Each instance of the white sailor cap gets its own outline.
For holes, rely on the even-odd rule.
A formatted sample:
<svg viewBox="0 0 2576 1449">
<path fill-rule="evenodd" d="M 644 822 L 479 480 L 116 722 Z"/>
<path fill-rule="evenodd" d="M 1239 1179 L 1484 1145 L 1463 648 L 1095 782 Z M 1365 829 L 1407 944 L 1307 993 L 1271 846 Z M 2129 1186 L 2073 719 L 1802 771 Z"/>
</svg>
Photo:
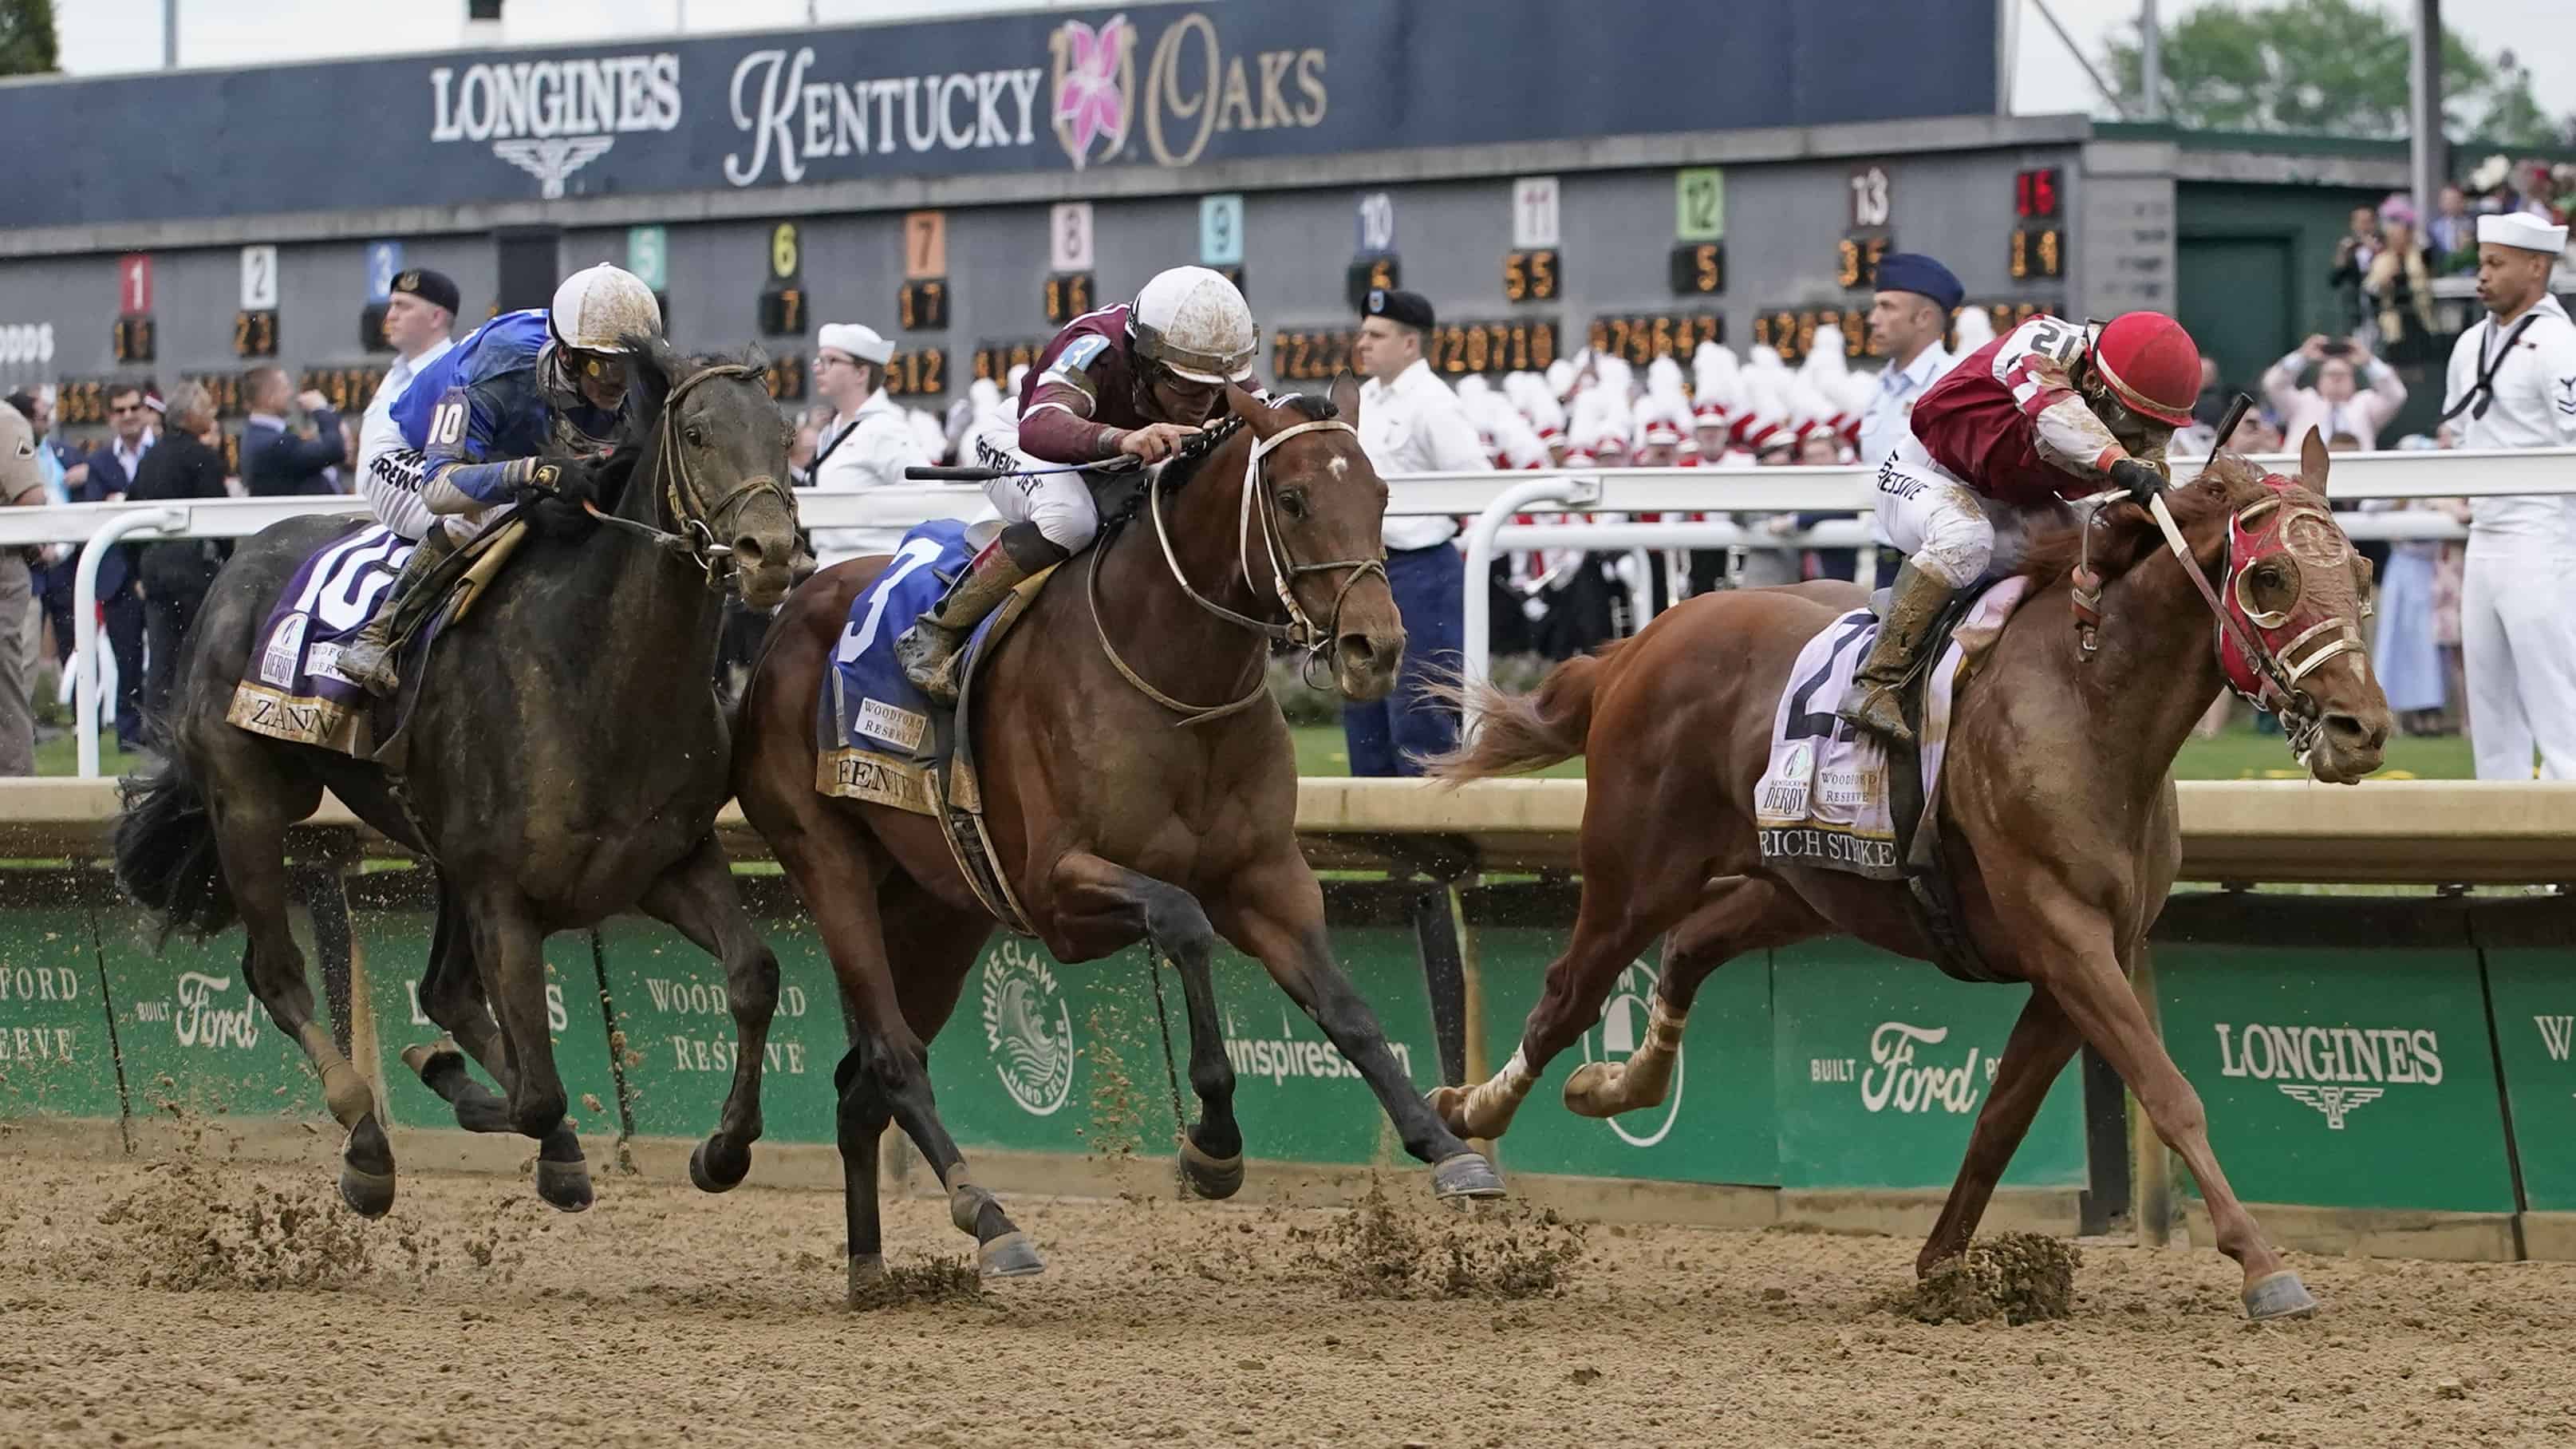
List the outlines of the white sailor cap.
<svg viewBox="0 0 2576 1449">
<path fill-rule="evenodd" d="M 837 323 L 822 325 L 817 334 L 817 348 L 842 352 L 857 360 L 883 365 L 891 358 L 893 344 L 873 329 L 859 324 Z"/>
<path fill-rule="evenodd" d="M 2480 216 L 2477 229 L 2478 242 L 2541 252 L 2555 255 L 2565 250 L 2570 230 L 2566 225 L 2553 225 L 2532 213 L 2516 212 Z"/>
</svg>

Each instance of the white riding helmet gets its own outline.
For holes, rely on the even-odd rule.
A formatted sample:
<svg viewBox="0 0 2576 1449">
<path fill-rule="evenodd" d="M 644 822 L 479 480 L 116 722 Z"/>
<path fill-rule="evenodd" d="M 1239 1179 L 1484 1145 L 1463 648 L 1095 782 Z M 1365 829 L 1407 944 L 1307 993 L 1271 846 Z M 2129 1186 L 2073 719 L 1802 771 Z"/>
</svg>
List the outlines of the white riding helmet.
<svg viewBox="0 0 2576 1449">
<path fill-rule="evenodd" d="M 1149 281 L 1132 304 L 1127 328 L 1136 354 L 1196 383 L 1219 384 L 1248 380 L 1258 349 L 1258 330 L 1247 303 L 1235 285 L 1215 271 L 1199 266 L 1182 266 L 1163 271 Z"/>
<path fill-rule="evenodd" d="M 549 322 L 556 338 L 567 347 L 594 354 L 621 355 L 628 350 L 623 339 L 630 335 L 659 336 L 663 323 L 655 294 L 640 279 L 619 267 L 603 263 L 578 272 L 563 281 L 553 295 Z"/>
</svg>

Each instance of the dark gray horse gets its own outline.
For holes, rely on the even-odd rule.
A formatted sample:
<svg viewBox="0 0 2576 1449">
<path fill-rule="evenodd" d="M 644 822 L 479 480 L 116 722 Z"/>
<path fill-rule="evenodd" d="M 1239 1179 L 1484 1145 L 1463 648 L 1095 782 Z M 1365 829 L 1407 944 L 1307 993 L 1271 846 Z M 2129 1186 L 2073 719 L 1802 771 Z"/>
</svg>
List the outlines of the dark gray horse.
<svg viewBox="0 0 2576 1449">
<path fill-rule="evenodd" d="M 280 1028 L 306 1049 L 333 1116 L 348 1128 L 339 1191 L 355 1211 L 380 1216 L 394 1200 L 394 1161 L 369 1087 L 315 1017 L 303 959 L 289 931 L 285 835 L 331 791 L 368 824 L 432 860 L 439 878 L 440 913 L 420 1002 L 452 1040 L 406 1051 L 405 1059 L 473 1131 L 516 1131 L 541 1140 L 537 1190 L 559 1209 L 587 1207 L 592 1193 L 548 1037 L 542 939 L 640 906 L 722 959 L 743 1041 L 720 1125 L 691 1161 L 700 1186 L 719 1191 L 741 1181 L 760 1130 L 759 1077 L 778 966 L 741 907 L 712 825 L 728 793 L 729 726 L 708 683 L 725 578 L 755 607 L 775 603 L 787 590 L 797 519 L 783 480 L 789 436 L 757 373 L 740 363 L 688 364 L 657 340 L 632 357 L 636 406 L 624 445 L 598 470 L 610 526 L 591 526 L 553 499 L 533 508 L 532 532 L 466 618 L 437 641 L 410 723 L 404 775 L 323 748 L 274 740 L 227 723 L 228 702 L 279 594 L 307 556 L 351 527 L 345 519 L 304 517 L 271 527 L 243 546 L 215 582 L 193 631 L 163 730 L 165 764 L 127 782 L 115 850 L 119 885 L 171 930 L 207 937 L 240 920 L 246 927 L 245 976 Z M 474 1084 L 454 1046 L 460 1042 L 506 1097 Z"/>
</svg>

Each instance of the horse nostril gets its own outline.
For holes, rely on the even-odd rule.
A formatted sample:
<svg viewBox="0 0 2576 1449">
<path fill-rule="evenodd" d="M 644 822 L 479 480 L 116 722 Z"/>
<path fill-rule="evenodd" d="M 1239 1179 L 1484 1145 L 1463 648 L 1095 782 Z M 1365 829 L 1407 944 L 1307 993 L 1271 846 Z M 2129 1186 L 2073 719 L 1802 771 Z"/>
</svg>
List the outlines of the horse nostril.
<svg viewBox="0 0 2576 1449">
<path fill-rule="evenodd" d="M 2338 712 L 2328 714 L 2322 722 L 2328 733 L 2343 745 L 2366 750 L 2378 750 L 2384 743 L 2387 731 L 2385 725 L 2367 725 L 2355 714 Z"/>
</svg>

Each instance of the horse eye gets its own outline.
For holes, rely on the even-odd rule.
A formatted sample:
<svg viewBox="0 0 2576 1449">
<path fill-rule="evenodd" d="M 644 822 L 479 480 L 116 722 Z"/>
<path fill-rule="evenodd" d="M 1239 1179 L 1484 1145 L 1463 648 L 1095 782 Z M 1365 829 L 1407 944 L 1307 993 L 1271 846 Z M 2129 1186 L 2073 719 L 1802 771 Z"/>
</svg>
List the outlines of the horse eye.
<svg viewBox="0 0 2576 1449">
<path fill-rule="evenodd" d="M 693 446 L 703 446 L 704 438 L 702 430 L 695 426 L 690 426 L 685 431 L 686 440 Z"/>
<path fill-rule="evenodd" d="M 1306 492 L 1302 489 L 1293 489 L 1282 493 L 1279 500 L 1282 510 L 1291 517 L 1301 519 L 1307 516 L 1308 505 Z"/>
</svg>

